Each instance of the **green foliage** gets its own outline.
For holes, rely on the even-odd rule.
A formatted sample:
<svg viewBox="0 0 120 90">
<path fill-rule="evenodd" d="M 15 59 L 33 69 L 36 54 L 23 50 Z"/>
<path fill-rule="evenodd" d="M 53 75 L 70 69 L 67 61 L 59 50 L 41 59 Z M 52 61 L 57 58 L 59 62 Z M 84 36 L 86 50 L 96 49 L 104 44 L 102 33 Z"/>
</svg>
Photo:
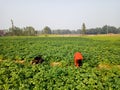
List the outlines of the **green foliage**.
<svg viewBox="0 0 120 90">
<path fill-rule="evenodd" d="M 84 22 L 82 25 L 82 33 L 83 35 L 86 34 L 86 27 Z"/>
<path fill-rule="evenodd" d="M 0 40 L 0 90 L 119 90 L 120 86 L 120 66 L 119 68 L 120 62 L 120 54 L 119 56 L 120 50 L 120 38 L 110 37 L 1 37 Z M 82 52 L 84 58 L 83 62 L 83 66 L 79 67 L 81 68 L 76 68 L 74 65 L 73 57 L 75 52 L 76 52 L 78 51 Z M 34 59 L 37 56 L 41 54 L 45 61 L 41 64 L 33 65 L 30 64 L 30 61 Z M 99 69 L 98 67 L 100 63 L 105 63 L 109 64 L 115 67 L 108 69 L 110 70 L 103 68 L 104 69 Z M 63 64 L 60 66 L 53 66 L 55 67 L 50 66 L 51 61 L 52 62 L 60 62 Z M 22 64 L 14 62 L 17 60 L 22 60 L 26 61 Z"/>
<path fill-rule="evenodd" d="M 51 29 L 47 26 L 45 26 L 43 30 L 43 34 L 51 34 Z"/>
<path fill-rule="evenodd" d="M 15 36 L 21 36 L 22 34 L 22 29 L 19 28 L 19 27 L 15 27 L 13 28 L 9 28 L 9 32 L 8 35 Z"/>
<path fill-rule="evenodd" d="M 9 28 L 9 33 L 8 31 L 6 35 L 11 36 L 35 36 L 36 34 L 36 32 L 34 28 L 30 26 L 29 26 L 27 27 L 26 27 L 22 29 L 18 27 L 13 27 L 15 28 L 11 27 L 13 28 Z"/>
<path fill-rule="evenodd" d="M 29 27 L 25 27 L 23 31 L 23 35 L 28 36 L 34 36 L 36 33 L 35 29 L 31 26 L 27 26 Z"/>
</svg>

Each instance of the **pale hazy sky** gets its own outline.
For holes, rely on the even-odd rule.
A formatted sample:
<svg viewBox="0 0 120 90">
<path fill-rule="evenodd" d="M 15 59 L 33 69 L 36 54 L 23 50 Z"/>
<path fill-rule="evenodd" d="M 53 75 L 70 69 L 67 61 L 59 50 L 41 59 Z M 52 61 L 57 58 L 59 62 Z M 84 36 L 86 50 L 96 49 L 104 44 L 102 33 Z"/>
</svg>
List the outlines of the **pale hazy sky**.
<svg viewBox="0 0 120 90">
<path fill-rule="evenodd" d="M 69 29 L 73 30 L 80 29 L 83 22 L 86 24 L 86 28 L 92 28 L 101 27 L 106 24 L 109 25 L 117 27 L 120 27 L 120 0 L 0 0 L 0 29 L 9 29 L 7 28 L 11 27 L 11 21 L 9 20 L 13 19 L 14 23 L 14 25 L 21 28 L 27 26 L 33 26 L 35 29 L 40 30 L 44 28 L 44 26 L 48 26 L 52 29 Z"/>
</svg>

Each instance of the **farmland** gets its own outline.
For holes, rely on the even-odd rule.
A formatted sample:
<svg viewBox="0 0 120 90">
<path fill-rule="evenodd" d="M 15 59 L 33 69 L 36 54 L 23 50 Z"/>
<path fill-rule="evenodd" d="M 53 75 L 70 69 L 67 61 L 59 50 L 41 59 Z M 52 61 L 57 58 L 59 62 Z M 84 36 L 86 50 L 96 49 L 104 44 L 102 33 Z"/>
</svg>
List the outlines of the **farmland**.
<svg viewBox="0 0 120 90">
<path fill-rule="evenodd" d="M 36 37 L 38 36 L 32 37 L 0 37 L 0 90 L 54 90 L 119 90 L 120 88 L 120 37 L 119 35 L 117 36 L 84 36 L 78 37 L 80 36 L 74 37 Z M 82 53 L 84 58 L 82 67 L 77 68 L 74 66 L 73 57 L 75 52 L 77 52 L 78 51 Z M 43 64 L 38 64 L 34 65 L 30 64 L 31 60 L 33 60 L 37 55 L 41 55 L 44 60 Z M 56 62 L 60 64 L 55 66 L 51 65 L 51 63 L 53 63 Z"/>
</svg>

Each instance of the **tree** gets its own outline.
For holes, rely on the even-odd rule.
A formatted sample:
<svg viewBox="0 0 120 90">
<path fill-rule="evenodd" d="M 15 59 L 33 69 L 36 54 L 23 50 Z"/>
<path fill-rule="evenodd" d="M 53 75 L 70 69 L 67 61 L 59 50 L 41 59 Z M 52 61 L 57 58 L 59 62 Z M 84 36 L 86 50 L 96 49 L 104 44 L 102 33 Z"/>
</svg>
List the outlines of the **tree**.
<svg viewBox="0 0 120 90">
<path fill-rule="evenodd" d="M 8 31 L 7 35 L 17 36 L 21 36 L 22 34 L 22 29 L 18 27 L 14 26 L 13 20 L 11 18 L 11 27 L 9 29 L 9 33 Z"/>
<path fill-rule="evenodd" d="M 117 30 L 120 35 L 120 26 Z"/>
<path fill-rule="evenodd" d="M 102 27 L 101 35 L 102 34 L 108 34 L 108 26 L 106 25 Z"/>
<path fill-rule="evenodd" d="M 14 24 L 12 18 L 11 21 L 12 29 L 14 29 Z"/>
<path fill-rule="evenodd" d="M 118 32 L 117 28 L 113 26 L 108 26 L 108 33 L 112 33 L 117 34 Z"/>
<path fill-rule="evenodd" d="M 43 34 L 51 34 L 51 29 L 47 26 L 45 26 L 43 30 Z"/>
<path fill-rule="evenodd" d="M 15 28 L 12 27 L 10 28 L 9 29 L 9 35 L 16 36 L 21 36 L 22 34 L 22 29 L 21 29 L 18 27 L 13 27 Z"/>
<path fill-rule="evenodd" d="M 24 35 L 30 36 L 34 36 L 36 33 L 35 29 L 31 26 L 28 26 L 24 28 Z"/>
<path fill-rule="evenodd" d="M 82 25 L 82 33 L 83 35 L 86 34 L 86 27 L 84 22 Z"/>
<path fill-rule="evenodd" d="M 108 26 L 106 25 L 102 27 L 103 34 L 105 34 L 112 33 L 117 34 L 118 32 L 117 28 L 113 26 Z"/>
</svg>

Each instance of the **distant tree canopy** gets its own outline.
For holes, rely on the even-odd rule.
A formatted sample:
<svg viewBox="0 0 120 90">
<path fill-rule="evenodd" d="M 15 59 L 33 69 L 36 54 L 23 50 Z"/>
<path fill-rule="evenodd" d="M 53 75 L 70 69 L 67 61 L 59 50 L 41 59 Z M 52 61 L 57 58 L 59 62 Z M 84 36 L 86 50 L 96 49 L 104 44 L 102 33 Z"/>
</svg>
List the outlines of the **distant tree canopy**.
<svg viewBox="0 0 120 90">
<path fill-rule="evenodd" d="M 51 28 L 47 26 L 44 27 L 43 30 L 39 31 L 36 31 L 32 26 L 28 26 L 23 28 L 16 27 L 14 24 L 12 18 L 11 20 L 11 28 L 10 26 L 9 30 L 5 31 L 6 30 L 0 30 L 0 36 L 4 36 L 4 35 L 8 36 L 6 35 L 11 36 L 33 36 L 39 34 L 84 34 L 82 35 L 87 34 L 107 34 L 111 33 L 116 34 L 120 34 L 120 27 L 118 28 L 117 28 L 113 26 L 104 25 L 103 27 L 92 28 L 90 29 L 86 29 L 86 27 L 85 23 L 82 24 L 82 28 L 81 29 L 73 30 L 65 29 L 61 29 L 51 30 Z"/>
<path fill-rule="evenodd" d="M 53 30 L 52 33 L 55 34 L 71 34 L 73 32 L 68 29 L 56 29 L 58 30 Z"/>
<path fill-rule="evenodd" d="M 7 35 L 14 36 L 32 36 L 36 35 L 36 32 L 34 28 L 30 26 L 29 26 L 27 27 L 26 27 L 22 29 L 18 27 L 14 27 L 13 29 L 13 27 L 9 28 L 9 32 L 8 30 Z"/>
<path fill-rule="evenodd" d="M 18 27 L 14 26 L 13 20 L 11 18 L 11 23 L 12 27 L 9 28 L 9 32 L 6 34 L 10 35 L 15 36 L 20 36 L 22 33 L 22 29 L 21 29 Z"/>
<path fill-rule="evenodd" d="M 51 34 L 51 29 L 47 26 L 45 26 L 43 30 L 43 34 Z"/>
<path fill-rule="evenodd" d="M 88 29 L 86 30 L 86 34 L 110 34 L 108 33 L 119 34 L 120 32 L 120 28 L 119 30 L 120 26 L 119 28 L 117 28 L 113 26 L 110 26 L 106 25 L 101 28 L 96 28 Z"/>
<path fill-rule="evenodd" d="M 9 31 L 5 34 L 1 34 L 1 37 L 3 35 L 18 36 L 33 36 L 39 34 L 107 34 L 111 33 L 116 34 L 120 34 L 120 26 L 119 28 L 113 27 L 115 26 L 110 26 L 106 25 L 102 27 L 93 28 L 89 29 L 86 29 L 85 24 L 83 24 L 82 27 L 82 29 L 73 30 L 65 29 L 61 29 L 51 30 L 50 27 L 46 26 L 47 27 L 44 27 L 42 31 L 36 31 L 32 26 L 28 26 L 24 28 L 21 29 L 21 28 L 14 26 L 14 28 L 10 27 L 12 28 L 9 28 Z M 1 31 L 1 33 L 4 33 L 4 31 Z"/>
<path fill-rule="evenodd" d="M 8 35 L 15 36 L 20 36 L 22 33 L 22 29 L 21 29 L 18 27 L 13 27 L 15 28 L 12 27 L 10 28 L 9 29 Z"/>
<path fill-rule="evenodd" d="M 25 36 L 23 35 L 28 36 L 32 36 L 36 35 L 36 31 L 35 30 L 32 26 L 28 26 L 24 28 L 21 29 L 21 28 L 15 26 L 13 20 L 11 18 L 11 28 L 10 26 L 8 33 L 7 31 L 6 35 L 15 36 Z"/>
<path fill-rule="evenodd" d="M 82 25 L 82 33 L 83 35 L 86 34 L 86 27 L 84 22 Z"/>
<path fill-rule="evenodd" d="M 23 35 L 30 36 L 34 36 L 36 33 L 35 29 L 31 26 L 27 26 L 29 27 L 25 27 L 23 30 Z"/>
</svg>

